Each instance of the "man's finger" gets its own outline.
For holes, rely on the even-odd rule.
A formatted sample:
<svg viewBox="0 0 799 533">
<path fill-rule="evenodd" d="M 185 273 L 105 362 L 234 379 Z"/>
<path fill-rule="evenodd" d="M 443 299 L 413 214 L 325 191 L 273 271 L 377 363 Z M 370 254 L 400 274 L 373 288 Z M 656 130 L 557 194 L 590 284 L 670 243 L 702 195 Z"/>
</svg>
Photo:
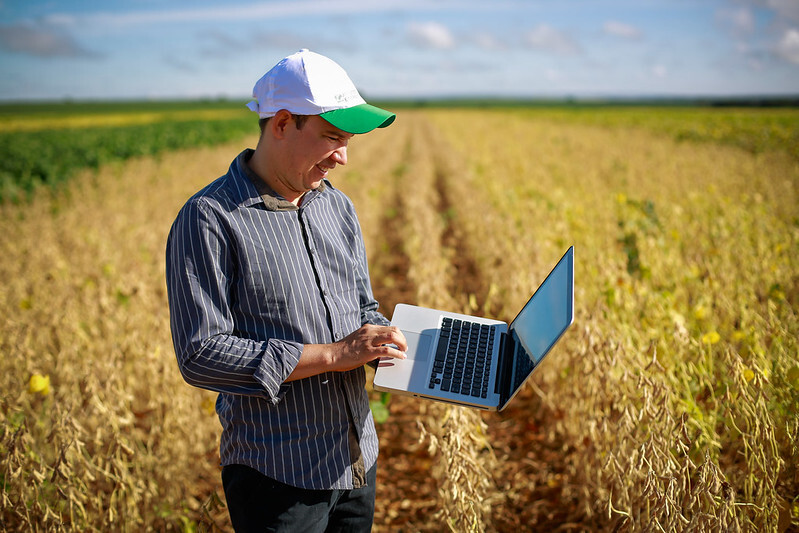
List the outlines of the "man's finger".
<svg viewBox="0 0 799 533">
<path fill-rule="evenodd" d="M 400 349 L 399 345 L 393 344 L 384 344 L 380 345 L 385 349 L 387 355 L 381 357 L 388 357 L 392 358 L 403 359 L 408 358 L 404 350 Z"/>
<path fill-rule="evenodd" d="M 388 329 L 388 333 L 390 340 L 387 344 L 392 344 L 396 345 L 398 350 L 402 351 L 406 351 L 408 347 L 406 338 L 400 329 L 395 326 L 389 326 Z"/>
</svg>

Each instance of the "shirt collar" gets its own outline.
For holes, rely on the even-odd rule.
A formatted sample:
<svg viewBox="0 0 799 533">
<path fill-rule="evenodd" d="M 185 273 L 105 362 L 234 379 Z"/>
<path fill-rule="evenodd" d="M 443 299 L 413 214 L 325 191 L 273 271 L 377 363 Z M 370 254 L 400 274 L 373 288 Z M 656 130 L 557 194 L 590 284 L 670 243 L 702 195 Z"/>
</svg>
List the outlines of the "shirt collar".
<svg viewBox="0 0 799 533">
<path fill-rule="evenodd" d="M 242 175 L 248 179 L 248 198 L 243 198 L 241 204 L 249 206 L 262 202 L 267 210 L 272 211 L 294 211 L 300 208 L 278 194 L 262 179 L 254 172 L 250 168 L 248 162 L 254 153 L 254 149 L 246 149 L 237 156 L 235 163 L 238 175 Z M 315 197 L 322 193 L 328 187 L 324 179 L 318 188 L 310 191 L 306 192 L 302 204 L 305 205 Z"/>
</svg>

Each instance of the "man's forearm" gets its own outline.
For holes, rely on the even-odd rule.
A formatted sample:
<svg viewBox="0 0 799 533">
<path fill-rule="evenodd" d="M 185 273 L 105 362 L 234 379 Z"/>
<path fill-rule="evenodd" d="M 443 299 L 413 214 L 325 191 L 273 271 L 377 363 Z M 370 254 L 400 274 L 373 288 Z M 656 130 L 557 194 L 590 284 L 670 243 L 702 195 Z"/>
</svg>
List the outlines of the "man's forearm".
<svg viewBox="0 0 799 533">
<path fill-rule="evenodd" d="M 292 381 L 331 371 L 346 371 L 357 368 L 382 357 L 390 357 L 404 359 L 407 346 L 404 336 L 398 328 L 389 326 L 381 326 L 366 324 L 339 342 L 328 344 L 308 344 L 304 345 L 299 361 L 286 381 Z"/>
</svg>

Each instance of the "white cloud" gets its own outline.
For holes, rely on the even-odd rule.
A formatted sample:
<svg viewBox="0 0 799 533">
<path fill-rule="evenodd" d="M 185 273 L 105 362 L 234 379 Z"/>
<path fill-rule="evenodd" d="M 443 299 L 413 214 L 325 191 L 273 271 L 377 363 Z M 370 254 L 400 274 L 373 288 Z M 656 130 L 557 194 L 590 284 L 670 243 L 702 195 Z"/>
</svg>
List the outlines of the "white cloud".
<svg viewBox="0 0 799 533">
<path fill-rule="evenodd" d="M 473 42 L 480 48 L 490 51 L 504 50 L 508 47 L 491 34 L 486 32 L 478 32 L 472 36 Z"/>
<path fill-rule="evenodd" d="M 799 22 L 799 3 L 795 0 L 766 0 L 766 5 L 770 8 L 774 9 L 778 14 L 791 20 Z"/>
<path fill-rule="evenodd" d="M 440 49 L 450 49 L 454 47 L 455 41 L 449 29 L 443 25 L 435 22 L 424 22 L 422 23 L 412 23 L 407 26 L 408 33 L 413 41 L 422 47 Z"/>
<path fill-rule="evenodd" d="M 734 3 L 747 5 L 755 8 L 762 9 L 764 8 L 775 12 L 778 21 L 783 20 L 786 22 L 790 21 L 799 22 L 799 2 L 796 0 L 735 0 Z"/>
<path fill-rule="evenodd" d="M 631 25 L 616 21 L 606 21 L 603 26 L 603 31 L 608 34 L 619 37 L 631 39 L 640 39 L 643 33 L 637 28 Z"/>
<path fill-rule="evenodd" d="M 737 9 L 719 9 L 716 13 L 716 19 L 731 30 L 736 35 L 747 35 L 752 33 L 755 29 L 755 18 L 751 10 L 745 6 Z"/>
<path fill-rule="evenodd" d="M 0 26 L 0 48 L 12 52 L 41 57 L 82 57 L 86 58 L 99 57 L 98 54 L 85 49 L 68 33 L 45 25 L 18 24 L 7 26 Z"/>
<path fill-rule="evenodd" d="M 63 23 L 72 25 L 89 23 L 114 27 L 181 22 L 206 22 L 271 20 L 289 17 L 329 15 L 352 15 L 378 13 L 439 12 L 455 12 L 512 9 L 518 5 L 515 1 L 486 3 L 478 1 L 448 0 L 382 0 L 378 2 L 366 0 L 338 0 L 332 13 L 330 0 L 282 0 L 280 1 L 264 1 L 241 4 L 226 3 L 216 6 L 130 11 L 98 11 L 74 16 L 57 13 L 48 16 Z"/>
<path fill-rule="evenodd" d="M 262 2 L 236 5 L 226 4 L 221 6 L 174 9 L 127 11 L 120 12 L 100 11 L 75 16 L 56 14 L 50 18 L 60 17 L 64 23 L 74 24 L 79 23 L 90 23 L 113 27 L 154 24 L 160 23 L 216 21 L 263 20 L 322 13 L 329 10 L 329 4 L 321 0 L 307 0 L 309 1 L 279 2 Z M 341 2 L 336 5 L 336 13 L 345 14 L 360 11 L 374 11 L 358 1 Z M 396 2 L 386 2 L 392 6 Z"/>
<path fill-rule="evenodd" d="M 42 22 L 47 25 L 58 26 L 74 26 L 77 21 L 75 16 L 69 14 L 63 13 L 54 13 L 52 14 L 45 14 L 41 19 Z"/>
<path fill-rule="evenodd" d="M 547 81 L 553 82 L 557 82 L 562 81 L 564 77 L 561 71 L 551 68 L 549 68 L 544 71 L 544 76 Z"/>
<path fill-rule="evenodd" d="M 564 55 L 569 55 L 581 52 L 579 45 L 566 33 L 551 27 L 545 24 L 541 24 L 527 33 L 524 38 L 525 43 L 536 49 L 548 51 Z"/>
<path fill-rule="evenodd" d="M 778 55 L 790 62 L 799 65 L 799 30 L 792 28 L 785 32 L 782 38 L 775 49 Z"/>
<path fill-rule="evenodd" d="M 652 66 L 650 71 L 653 76 L 657 78 L 661 78 L 661 79 L 666 77 L 668 73 L 666 66 L 661 64 L 657 64 Z"/>
</svg>

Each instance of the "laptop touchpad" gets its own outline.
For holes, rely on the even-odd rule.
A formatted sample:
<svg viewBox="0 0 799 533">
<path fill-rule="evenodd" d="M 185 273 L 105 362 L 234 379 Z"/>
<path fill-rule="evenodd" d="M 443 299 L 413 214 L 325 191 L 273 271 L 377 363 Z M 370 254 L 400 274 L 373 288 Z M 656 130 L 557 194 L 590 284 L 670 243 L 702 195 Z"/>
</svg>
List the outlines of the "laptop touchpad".
<svg viewBox="0 0 799 533">
<path fill-rule="evenodd" d="M 424 361 L 428 359 L 430 355 L 433 336 L 428 334 L 405 331 L 403 331 L 408 344 L 407 357 L 409 359 Z"/>
</svg>

